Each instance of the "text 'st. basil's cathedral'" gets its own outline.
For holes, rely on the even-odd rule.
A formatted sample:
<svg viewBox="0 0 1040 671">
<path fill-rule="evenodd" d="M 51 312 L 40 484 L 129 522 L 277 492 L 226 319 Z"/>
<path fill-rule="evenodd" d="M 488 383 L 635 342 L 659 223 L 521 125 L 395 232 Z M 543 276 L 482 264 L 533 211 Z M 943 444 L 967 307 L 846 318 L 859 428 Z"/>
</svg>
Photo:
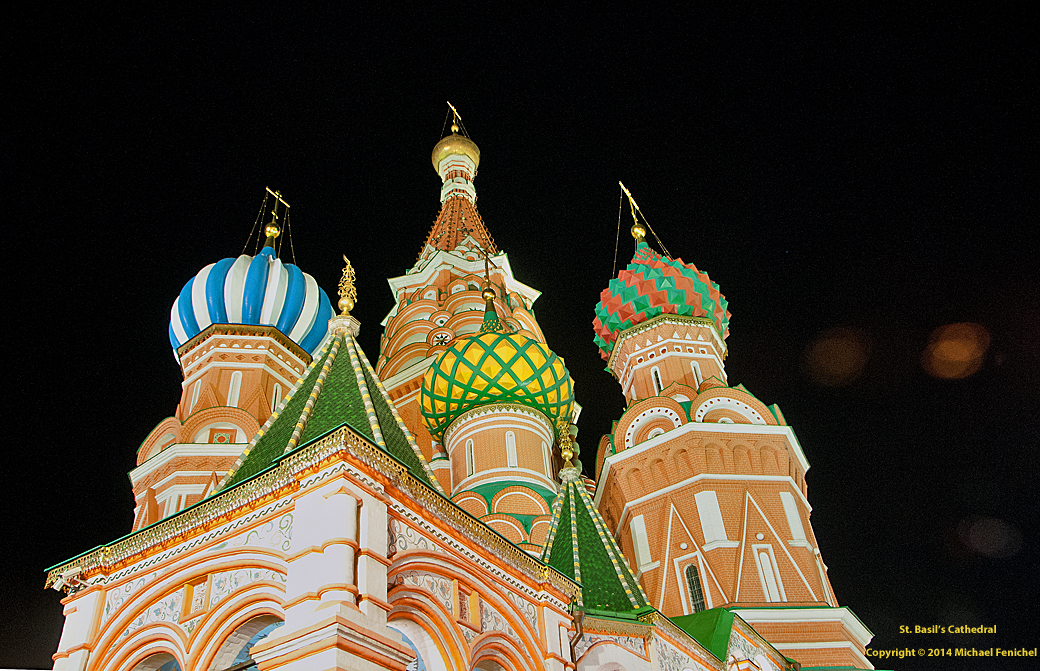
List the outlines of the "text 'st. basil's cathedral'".
<svg viewBox="0 0 1040 671">
<path fill-rule="evenodd" d="M 413 267 L 389 279 L 393 299 L 374 366 L 356 342 L 354 271 L 349 261 L 339 284 L 338 312 L 312 277 L 277 257 L 278 207 L 289 207 L 276 191 L 262 251 L 206 265 L 173 301 L 169 335 L 185 379 L 178 408 L 145 438 L 130 476 L 137 505 L 131 534 L 50 568 L 45 584 L 65 592 L 65 624 L 53 668 L 68 671 L 200 671 L 376 669 L 650 671 L 872 668 L 864 654 L 871 632 L 834 597 L 809 519 L 805 455 L 779 410 L 728 382 L 724 366 L 730 314 L 718 286 L 697 268 L 647 246 L 643 224 L 635 223 L 636 255 L 602 293 L 593 324 L 596 344 L 628 402 L 583 476 L 575 439 L 579 412 L 569 371 L 544 338 L 532 309 L 539 292 L 518 280 L 506 254 L 498 250 L 475 206 L 479 148 L 454 128 L 433 150 L 433 166 L 441 178 L 441 209 Z M 354 258 L 359 272 L 380 272 L 371 259 Z"/>
</svg>

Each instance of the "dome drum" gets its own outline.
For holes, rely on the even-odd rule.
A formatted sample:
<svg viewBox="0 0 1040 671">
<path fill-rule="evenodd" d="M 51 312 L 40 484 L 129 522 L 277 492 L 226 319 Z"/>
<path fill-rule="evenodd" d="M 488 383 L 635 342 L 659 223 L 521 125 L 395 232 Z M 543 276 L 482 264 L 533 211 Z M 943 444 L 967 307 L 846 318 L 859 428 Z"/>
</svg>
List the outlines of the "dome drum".
<svg viewBox="0 0 1040 671">
<path fill-rule="evenodd" d="M 555 484 L 552 474 L 552 447 L 554 440 L 554 428 L 540 412 L 514 404 L 494 404 L 470 411 L 455 420 L 445 435 L 445 447 L 448 453 L 452 471 L 452 494 L 490 482 L 507 481 L 511 483 L 532 485 L 555 492 Z"/>
</svg>

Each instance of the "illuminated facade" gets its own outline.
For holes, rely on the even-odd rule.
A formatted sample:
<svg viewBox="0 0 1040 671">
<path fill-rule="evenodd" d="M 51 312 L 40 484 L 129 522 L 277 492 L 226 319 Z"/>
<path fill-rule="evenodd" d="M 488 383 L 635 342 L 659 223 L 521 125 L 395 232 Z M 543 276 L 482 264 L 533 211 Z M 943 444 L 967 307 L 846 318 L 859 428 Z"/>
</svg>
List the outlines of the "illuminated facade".
<svg viewBox="0 0 1040 671">
<path fill-rule="evenodd" d="M 339 314 L 311 277 L 277 259 L 277 202 L 261 253 L 213 263 L 188 282 L 172 308 L 170 337 L 185 377 L 180 405 L 144 440 L 131 478 L 137 504 L 133 534 L 51 568 L 46 585 L 65 591 L 65 626 L 53 668 L 67 670 L 369 669 L 654 671 L 780 669 L 827 666 L 871 668 L 862 654 L 870 632 L 835 601 L 809 523 L 804 476 L 809 464 L 778 409 L 765 406 L 741 387 L 727 387 L 724 365 L 729 314 L 723 297 L 703 272 L 651 250 L 637 233 L 636 257 L 603 294 L 595 323 L 597 343 L 630 403 L 599 448 L 592 481 L 579 468 L 573 380 L 542 334 L 532 310 L 539 293 L 516 279 L 506 255 L 497 249 L 476 208 L 477 146 L 454 127 L 433 151 L 433 164 L 442 181 L 441 210 L 413 267 L 390 281 L 395 303 L 384 323 L 380 352 L 373 366 L 357 343 L 352 267 L 348 264 L 339 288 Z"/>
</svg>

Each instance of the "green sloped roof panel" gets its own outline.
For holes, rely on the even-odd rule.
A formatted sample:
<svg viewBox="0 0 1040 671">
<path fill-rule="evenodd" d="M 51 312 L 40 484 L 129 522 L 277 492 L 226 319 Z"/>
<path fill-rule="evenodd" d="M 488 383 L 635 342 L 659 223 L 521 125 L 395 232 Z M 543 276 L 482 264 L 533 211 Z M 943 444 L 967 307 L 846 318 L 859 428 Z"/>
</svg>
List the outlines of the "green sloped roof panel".
<svg viewBox="0 0 1040 671">
<path fill-rule="evenodd" d="M 727 654 L 730 636 L 734 620 L 734 614 L 724 608 L 714 608 L 689 615 L 668 618 L 675 624 L 695 639 L 719 660 L 724 660 Z"/>
<path fill-rule="evenodd" d="M 368 420 L 354 370 L 349 361 L 349 354 L 342 345 L 316 400 L 299 442 L 301 447 L 346 422 L 353 429 L 372 441 L 376 440 Z"/>
<path fill-rule="evenodd" d="M 224 485 L 224 490 L 252 477 L 267 469 L 282 455 L 303 412 L 310 393 L 314 388 L 332 349 L 334 338 L 330 338 L 312 364 L 304 379 L 295 387 L 290 398 L 285 401 L 281 410 L 269 425 L 266 432 L 257 438 L 242 462 Z"/>
</svg>

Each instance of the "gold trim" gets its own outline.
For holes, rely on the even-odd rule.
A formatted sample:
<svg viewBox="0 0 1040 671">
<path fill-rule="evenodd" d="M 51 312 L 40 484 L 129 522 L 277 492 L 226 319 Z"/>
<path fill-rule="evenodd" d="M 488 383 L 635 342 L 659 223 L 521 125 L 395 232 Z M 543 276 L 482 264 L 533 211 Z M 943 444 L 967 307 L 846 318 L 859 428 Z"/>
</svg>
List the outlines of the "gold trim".
<svg viewBox="0 0 1040 671">
<path fill-rule="evenodd" d="M 536 582 L 548 581 L 554 588 L 574 599 L 580 590 L 577 584 L 551 567 L 532 557 L 459 507 L 412 474 L 405 465 L 345 425 L 329 436 L 285 456 L 272 469 L 127 537 L 56 566 L 48 571 L 45 588 L 50 587 L 71 568 L 80 568 L 83 576 L 105 574 L 156 547 L 186 540 L 188 535 L 197 535 L 213 527 L 230 521 L 243 509 L 254 509 L 266 502 L 298 490 L 301 480 L 338 453 L 347 452 L 390 480 L 392 485 L 421 509 L 430 512 L 478 545 L 501 557 Z"/>
</svg>

